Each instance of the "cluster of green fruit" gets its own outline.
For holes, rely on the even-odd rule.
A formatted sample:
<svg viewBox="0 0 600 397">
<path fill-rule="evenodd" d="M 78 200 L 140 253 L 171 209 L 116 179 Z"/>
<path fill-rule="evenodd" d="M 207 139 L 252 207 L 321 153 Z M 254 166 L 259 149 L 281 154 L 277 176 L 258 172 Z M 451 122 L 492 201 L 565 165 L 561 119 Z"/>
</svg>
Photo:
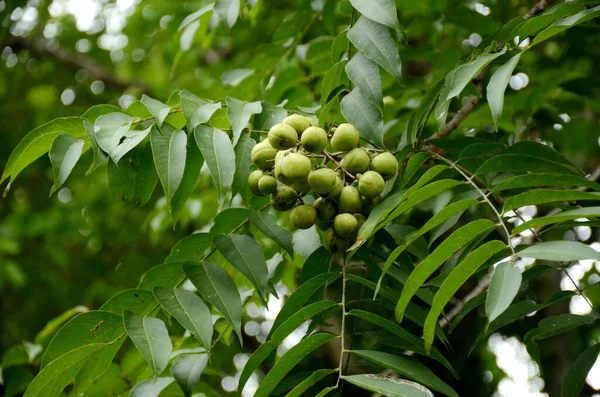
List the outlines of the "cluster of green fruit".
<svg viewBox="0 0 600 397">
<path fill-rule="evenodd" d="M 251 152 L 251 159 L 257 169 L 250 173 L 248 181 L 252 193 L 259 196 L 271 195 L 271 204 L 276 210 L 283 211 L 291 210 L 290 219 L 293 225 L 300 229 L 307 229 L 314 225 L 323 231 L 323 244 L 332 251 L 344 251 L 355 239 L 358 231 L 373 207 L 379 203 L 385 187 L 385 181 L 394 177 L 398 171 L 398 162 L 391 153 L 380 150 L 359 147 L 360 140 L 359 133 L 353 125 L 346 123 L 331 129 L 330 135 L 312 119 L 295 113 L 269 129 L 268 137 L 256 145 Z M 313 204 L 305 204 L 302 198 L 311 191 L 315 199 Z M 327 151 L 329 145 L 334 152 Z"/>
</svg>

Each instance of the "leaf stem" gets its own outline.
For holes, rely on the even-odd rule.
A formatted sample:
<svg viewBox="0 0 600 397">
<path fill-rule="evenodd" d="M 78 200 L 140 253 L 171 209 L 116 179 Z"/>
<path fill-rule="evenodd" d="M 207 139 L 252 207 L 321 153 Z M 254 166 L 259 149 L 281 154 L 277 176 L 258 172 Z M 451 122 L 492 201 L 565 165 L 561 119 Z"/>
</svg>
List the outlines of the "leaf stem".
<svg viewBox="0 0 600 397">
<path fill-rule="evenodd" d="M 340 330 L 340 354 L 338 366 L 337 370 L 338 372 L 338 378 L 336 383 L 335 388 L 339 387 L 343 374 L 343 365 L 345 349 L 345 330 L 346 308 L 346 285 L 347 281 L 346 276 L 347 255 L 345 253 L 342 269 L 342 294 L 341 298 L 342 314 Z"/>
</svg>

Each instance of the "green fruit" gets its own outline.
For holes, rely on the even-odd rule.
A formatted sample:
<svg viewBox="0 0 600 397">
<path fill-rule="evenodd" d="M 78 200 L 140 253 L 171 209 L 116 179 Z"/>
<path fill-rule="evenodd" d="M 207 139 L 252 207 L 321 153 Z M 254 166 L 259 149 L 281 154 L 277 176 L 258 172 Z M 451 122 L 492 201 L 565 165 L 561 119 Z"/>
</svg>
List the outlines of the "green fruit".
<svg viewBox="0 0 600 397">
<path fill-rule="evenodd" d="M 353 215 L 357 220 L 358 224 L 357 226 L 357 230 L 361 230 L 360 229 L 366 220 L 366 216 L 361 213 L 354 213 Z"/>
<path fill-rule="evenodd" d="M 311 188 L 306 178 L 293 182 L 290 186 L 295 190 L 300 193 L 304 194 L 308 193 L 311 189 Z"/>
<path fill-rule="evenodd" d="M 368 216 L 375 206 L 376 206 L 382 201 L 382 197 L 380 196 L 376 196 L 378 197 L 371 198 L 363 197 L 362 200 L 362 213 Z"/>
<path fill-rule="evenodd" d="M 249 174 L 248 179 L 248 184 L 251 191 L 254 195 L 258 196 L 262 196 L 264 195 L 260 190 L 258 186 L 258 183 L 260 179 L 263 175 L 263 171 L 259 170 L 254 170 Z"/>
<path fill-rule="evenodd" d="M 307 128 L 311 126 L 311 119 L 307 117 L 298 114 L 294 114 L 285 118 L 281 123 L 286 124 L 294 128 L 294 129 L 298 135 L 301 135 Z"/>
<path fill-rule="evenodd" d="M 355 175 L 359 173 L 363 173 L 369 169 L 370 161 L 369 156 L 365 150 L 360 148 L 353 149 L 344 156 L 341 162 L 342 167 L 352 174 Z"/>
<path fill-rule="evenodd" d="M 332 252 L 341 252 L 345 251 L 349 247 L 349 243 L 347 240 L 336 234 L 331 227 L 324 232 L 322 240 L 325 248 Z"/>
<path fill-rule="evenodd" d="M 292 152 L 288 151 L 279 151 L 276 155 L 274 161 L 275 166 L 274 167 L 274 174 L 276 178 L 280 181 L 285 184 L 290 184 L 291 182 L 283 175 L 282 170 L 282 160 Z"/>
<path fill-rule="evenodd" d="M 320 194 L 327 194 L 331 192 L 336 187 L 337 179 L 338 178 L 336 174 L 332 169 L 326 168 L 322 168 L 310 172 L 308 176 L 308 182 L 311 187 L 315 193 Z"/>
<path fill-rule="evenodd" d="M 336 233 L 342 237 L 347 238 L 352 238 L 356 233 L 358 229 L 358 220 L 351 214 L 347 213 L 343 213 L 336 216 L 334 220 L 334 229 Z"/>
<path fill-rule="evenodd" d="M 353 125 L 348 123 L 344 123 L 339 125 L 336 129 L 331 140 L 332 145 L 336 150 L 343 151 L 350 150 L 357 147 L 359 143 L 359 133 Z"/>
<path fill-rule="evenodd" d="M 317 213 L 314 207 L 310 205 L 301 205 L 294 208 L 290 214 L 290 220 L 294 226 L 300 229 L 307 229 L 311 227 L 315 224 L 317 217 Z"/>
<path fill-rule="evenodd" d="M 277 150 L 271 146 L 268 140 L 265 140 L 254 146 L 251 152 L 251 159 L 253 164 L 258 168 L 263 170 L 267 170 L 271 169 L 274 165 L 274 159 L 277 154 Z"/>
<path fill-rule="evenodd" d="M 291 153 L 281 159 L 281 173 L 290 181 L 298 181 L 307 178 L 312 168 L 312 163 L 309 158 L 301 154 L 297 153 Z"/>
<path fill-rule="evenodd" d="M 270 130 L 268 134 L 268 140 L 272 147 L 276 149 L 281 150 L 288 149 L 296 145 L 298 140 L 298 134 L 294 128 L 287 124 L 275 124 Z"/>
<path fill-rule="evenodd" d="M 379 196 L 383 191 L 385 186 L 385 182 L 382 176 L 378 173 L 374 171 L 368 171 L 363 174 L 358 176 L 358 190 L 363 196 L 371 198 Z"/>
<path fill-rule="evenodd" d="M 395 176 L 398 170 L 398 161 L 392 154 L 388 152 L 384 152 L 373 157 L 371 161 L 371 168 L 378 173 L 386 180 L 390 179 Z"/>
<path fill-rule="evenodd" d="M 343 186 L 343 183 L 341 179 L 337 174 L 336 176 L 336 182 L 335 186 L 331 192 L 327 195 L 327 197 L 332 198 L 337 198 L 340 194 L 342 190 Z"/>
<path fill-rule="evenodd" d="M 277 179 L 274 177 L 270 175 L 264 175 L 259 179 L 258 184 L 258 188 L 264 195 L 271 194 L 275 193 L 277 190 Z"/>
<path fill-rule="evenodd" d="M 311 117 L 307 117 L 308 121 L 309 119 L 310 126 L 316 126 L 318 125 L 316 120 Z"/>
<path fill-rule="evenodd" d="M 277 192 L 271 195 L 271 203 L 273 207 L 277 210 L 282 211 L 286 211 L 294 207 L 296 203 L 298 196 L 297 192 L 292 188 L 288 186 L 284 185 L 280 185 L 277 188 Z"/>
<path fill-rule="evenodd" d="M 326 148 L 327 144 L 327 134 L 325 130 L 319 127 L 311 126 L 304 131 L 301 137 L 301 143 L 303 148 L 307 151 L 313 153 L 317 153 L 322 151 Z"/>
<path fill-rule="evenodd" d="M 321 197 L 314 201 L 313 206 L 316 210 L 318 222 L 321 222 L 327 224 L 331 223 L 335 217 L 337 213 L 337 209 L 335 204 L 332 200 L 325 198 Z"/>
<path fill-rule="evenodd" d="M 384 107 L 386 107 L 394 105 L 396 102 L 395 98 L 391 96 L 388 95 L 383 97 L 383 103 Z"/>
<path fill-rule="evenodd" d="M 362 211 L 362 201 L 361 196 L 359 192 L 355 187 L 351 186 L 345 186 L 341 191 L 340 195 L 338 199 L 338 208 L 341 213 L 356 213 Z"/>
</svg>

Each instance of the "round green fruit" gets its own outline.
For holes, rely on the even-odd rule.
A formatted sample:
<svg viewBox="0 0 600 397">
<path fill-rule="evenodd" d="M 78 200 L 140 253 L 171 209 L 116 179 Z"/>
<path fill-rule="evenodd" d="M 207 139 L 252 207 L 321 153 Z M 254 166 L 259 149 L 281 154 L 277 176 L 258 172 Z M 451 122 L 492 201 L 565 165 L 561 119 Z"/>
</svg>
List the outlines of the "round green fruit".
<svg viewBox="0 0 600 397">
<path fill-rule="evenodd" d="M 317 217 L 317 213 L 314 207 L 310 205 L 301 205 L 293 208 L 290 214 L 290 219 L 292 223 L 296 228 L 301 229 L 307 229 L 311 227 L 315 224 Z"/>
<path fill-rule="evenodd" d="M 368 171 L 363 174 L 358 176 L 358 190 L 363 196 L 371 198 L 379 196 L 383 191 L 385 186 L 385 182 L 382 176 L 378 173 L 374 171 Z"/>
<path fill-rule="evenodd" d="M 359 192 L 355 187 L 351 186 L 345 186 L 341 191 L 340 195 L 338 199 L 338 208 L 341 213 L 356 213 L 362 211 L 362 201 L 361 196 Z"/>
<path fill-rule="evenodd" d="M 341 162 L 342 167 L 352 174 L 355 175 L 359 173 L 363 173 L 369 169 L 370 161 L 369 156 L 365 150 L 360 148 L 353 149 L 344 156 Z"/>
<path fill-rule="evenodd" d="M 264 195 L 260 190 L 258 186 L 258 183 L 260 179 L 263 175 L 263 171 L 259 170 L 254 170 L 249 174 L 248 179 L 248 184 L 251 191 L 254 195 L 258 196 L 262 196 Z"/>
<path fill-rule="evenodd" d="M 371 168 L 378 173 L 386 180 L 393 178 L 396 174 L 398 170 L 398 161 L 392 154 L 388 152 L 384 152 L 373 157 L 371 161 Z"/>
<path fill-rule="evenodd" d="M 354 213 L 353 215 L 357 220 L 358 224 L 357 226 L 357 230 L 361 230 L 360 229 L 365 222 L 366 220 L 366 216 L 361 213 Z"/>
<path fill-rule="evenodd" d="M 301 154 L 297 153 L 291 153 L 282 159 L 281 160 L 281 173 L 290 181 L 298 181 L 307 178 L 312 168 L 312 163 L 309 158 Z"/>
<path fill-rule="evenodd" d="M 313 153 L 317 153 L 322 151 L 326 148 L 327 144 L 327 134 L 325 130 L 319 127 L 315 126 L 311 126 L 304 131 L 301 137 L 301 143 L 303 148 L 307 151 Z"/>
<path fill-rule="evenodd" d="M 341 213 L 335 217 L 334 222 L 334 229 L 336 233 L 342 237 L 347 238 L 352 238 L 356 233 L 358 229 L 358 221 L 352 214 L 346 213 Z"/>
<path fill-rule="evenodd" d="M 315 193 L 320 194 L 327 194 L 331 192 L 336 187 L 337 177 L 336 173 L 332 169 L 326 168 L 321 168 L 310 172 L 308 176 L 308 182 L 311 187 Z"/>
<path fill-rule="evenodd" d="M 270 130 L 268 134 L 268 140 L 272 147 L 279 150 L 283 150 L 288 149 L 296 145 L 298 140 L 298 135 L 295 129 L 291 126 L 287 124 L 275 124 Z"/>
<path fill-rule="evenodd" d="M 270 175 L 264 175 L 259 179 L 258 184 L 258 189 L 265 195 L 276 193 L 277 189 L 277 179 L 274 177 Z"/>
<path fill-rule="evenodd" d="M 258 168 L 262 170 L 267 170 L 271 169 L 274 165 L 274 160 L 277 154 L 278 153 L 276 149 L 272 147 L 268 140 L 264 140 L 253 147 L 251 154 L 251 159 L 253 164 Z"/>
<path fill-rule="evenodd" d="M 282 124 L 286 124 L 294 128 L 294 129 L 298 135 L 301 135 L 307 128 L 311 126 L 311 119 L 307 117 L 303 116 L 299 114 L 294 114 L 285 118 L 282 122 Z"/>
<path fill-rule="evenodd" d="M 383 97 L 383 103 L 384 107 L 386 107 L 394 105 L 396 102 L 395 98 L 391 96 L 388 95 Z"/>
<path fill-rule="evenodd" d="M 309 192 L 311 188 L 306 178 L 305 178 L 298 181 L 296 181 L 290 184 L 291 187 L 299 193 L 305 194 Z"/>
<path fill-rule="evenodd" d="M 271 195 L 271 203 L 273 207 L 277 210 L 282 211 L 286 211 L 294 207 L 296 203 L 298 196 L 297 192 L 292 188 L 288 186 L 284 185 L 280 185 L 277 188 L 277 192 Z"/>
<path fill-rule="evenodd" d="M 350 150 L 357 147 L 359 143 L 359 134 L 355 127 L 351 124 L 347 123 L 343 123 L 338 126 L 335 131 L 332 137 L 331 142 L 332 146 L 337 150 L 341 151 L 345 151 Z"/>
<path fill-rule="evenodd" d="M 349 241 L 336 234 L 332 228 L 330 228 L 324 231 L 323 238 L 323 244 L 325 248 L 332 252 L 341 252 L 346 251 L 349 246 Z"/>
<path fill-rule="evenodd" d="M 336 199 L 340 194 L 343 188 L 343 183 L 341 179 L 337 174 L 336 177 L 336 182 L 335 186 L 331 192 L 327 195 L 327 197 Z"/>
<path fill-rule="evenodd" d="M 331 200 L 326 198 L 321 197 L 316 199 L 313 205 L 316 211 L 317 215 L 318 222 L 329 224 L 336 217 L 337 211 L 335 203 Z"/>
</svg>

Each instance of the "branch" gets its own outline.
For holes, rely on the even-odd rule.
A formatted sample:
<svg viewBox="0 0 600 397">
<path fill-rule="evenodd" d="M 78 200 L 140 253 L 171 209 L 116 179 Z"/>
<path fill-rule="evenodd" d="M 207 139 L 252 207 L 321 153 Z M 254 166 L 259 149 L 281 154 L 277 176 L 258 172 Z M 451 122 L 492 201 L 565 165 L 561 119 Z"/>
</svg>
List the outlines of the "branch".
<svg viewBox="0 0 600 397">
<path fill-rule="evenodd" d="M 106 84 L 120 90 L 125 90 L 131 87 L 139 89 L 144 93 L 148 93 L 150 90 L 146 84 L 138 80 L 126 80 L 116 77 L 114 73 L 98 62 L 82 54 L 71 52 L 62 48 L 50 48 L 42 41 L 38 39 L 30 39 L 18 37 L 13 37 L 6 44 L 16 49 L 25 49 L 34 55 L 41 58 L 50 58 L 75 71 L 82 69 L 86 70 L 92 78 L 103 81 Z"/>
</svg>

